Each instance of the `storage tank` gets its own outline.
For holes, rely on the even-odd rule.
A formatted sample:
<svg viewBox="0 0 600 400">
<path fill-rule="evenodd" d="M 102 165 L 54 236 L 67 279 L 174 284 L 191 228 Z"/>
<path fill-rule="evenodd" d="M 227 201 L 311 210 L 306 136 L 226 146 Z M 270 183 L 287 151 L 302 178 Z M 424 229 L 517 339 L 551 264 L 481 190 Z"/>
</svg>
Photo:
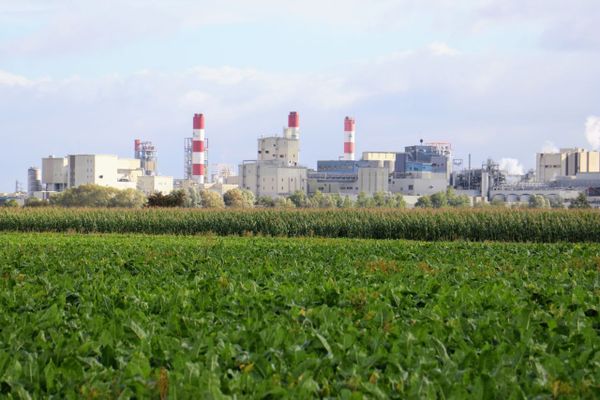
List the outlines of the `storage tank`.
<svg viewBox="0 0 600 400">
<path fill-rule="evenodd" d="M 34 192 L 42 191 L 41 172 L 40 168 L 36 167 L 30 167 L 28 170 L 28 196 L 31 197 L 33 196 Z"/>
</svg>

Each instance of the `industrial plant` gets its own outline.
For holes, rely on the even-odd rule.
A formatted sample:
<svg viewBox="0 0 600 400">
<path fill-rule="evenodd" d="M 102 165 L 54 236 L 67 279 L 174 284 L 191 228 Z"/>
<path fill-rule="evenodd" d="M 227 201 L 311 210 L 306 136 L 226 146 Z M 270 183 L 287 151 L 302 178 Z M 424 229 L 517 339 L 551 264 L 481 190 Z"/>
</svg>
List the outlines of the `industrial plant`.
<svg viewBox="0 0 600 400">
<path fill-rule="evenodd" d="M 423 142 L 406 146 L 402 149 L 375 149 L 363 152 L 358 160 L 356 154 L 357 124 L 353 117 L 346 116 L 340 125 L 340 154 L 330 159 L 318 160 L 314 169 L 302 164 L 300 156 L 301 140 L 300 115 L 296 110 L 288 114 L 287 124 L 281 135 L 258 136 L 256 153 L 238 163 L 237 172 L 232 164 L 214 164 L 213 171 L 209 171 L 208 139 L 205 130 L 205 114 L 197 113 L 192 116 L 192 136 L 183 136 L 183 177 L 160 176 L 158 166 L 158 151 L 153 142 L 135 138 L 133 158 L 121 158 L 115 155 L 87 154 L 50 155 L 41 159 L 41 167 L 29 167 L 26 194 L 17 183 L 17 193 L 11 198 L 22 199 L 28 197 L 47 199 L 55 193 L 86 184 L 92 184 L 122 189 L 136 189 L 148 195 L 159 192 L 165 194 L 177 189 L 192 187 L 223 193 L 237 187 L 251 191 L 255 197 L 285 197 L 299 191 L 309 195 L 317 193 L 345 195 L 353 198 L 362 193 L 370 196 L 376 193 L 401 194 L 413 205 L 419 197 L 445 191 L 449 186 L 470 198 L 472 204 L 498 201 L 515 204 L 526 203 L 531 196 L 541 195 L 549 199 L 568 201 L 583 193 L 600 199 L 600 152 L 576 148 L 536 154 L 536 169 L 521 175 L 511 175 L 491 159 L 479 167 L 471 167 L 470 158 L 468 167 L 464 169 L 462 160 L 453 158 L 452 144 L 444 142 Z"/>
</svg>

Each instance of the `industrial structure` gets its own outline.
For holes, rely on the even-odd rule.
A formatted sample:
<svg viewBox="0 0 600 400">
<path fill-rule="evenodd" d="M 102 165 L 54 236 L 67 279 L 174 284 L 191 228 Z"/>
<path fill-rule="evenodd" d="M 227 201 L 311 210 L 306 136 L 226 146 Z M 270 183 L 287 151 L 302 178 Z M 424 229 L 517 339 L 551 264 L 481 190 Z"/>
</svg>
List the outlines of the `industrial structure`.
<svg viewBox="0 0 600 400">
<path fill-rule="evenodd" d="M 134 158 L 140 160 L 140 165 L 142 169 L 145 176 L 153 176 L 157 175 L 157 160 L 156 156 L 157 152 L 155 147 L 152 142 L 148 141 L 142 141 L 139 139 L 135 139 L 134 144 Z"/>
<path fill-rule="evenodd" d="M 37 167 L 30 167 L 28 170 L 28 176 L 27 193 L 29 197 L 33 197 L 35 192 L 38 192 L 42 191 L 41 170 Z"/>
<path fill-rule="evenodd" d="M 353 118 L 346 116 L 344 122 L 344 153 L 343 160 L 351 161 L 355 160 L 355 121 Z"/>
<path fill-rule="evenodd" d="M 234 187 L 250 190 L 255 196 L 282 197 L 300 191 L 310 194 L 319 192 L 356 196 L 361 193 L 372 195 L 376 193 L 399 193 L 412 198 L 444 191 L 449 187 L 480 201 L 498 199 L 510 203 L 527 201 L 532 195 L 542 195 L 550 199 L 568 201 L 582 192 L 600 199 L 600 152 L 576 148 L 568 148 L 536 155 L 536 168 L 524 175 L 511 175 L 492 160 L 488 160 L 479 167 L 472 169 L 469 155 L 468 169 L 461 169 L 462 159 L 453 159 L 452 146 L 446 142 L 421 143 L 404 147 L 403 151 L 363 151 L 359 160 L 356 155 L 356 120 L 350 116 L 345 117 L 343 123 L 343 152 L 339 159 L 318 160 L 315 171 L 300 164 L 300 121 L 298 112 L 291 111 L 281 136 L 273 135 L 258 138 L 256 159 L 242 161 L 238 167 L 239 175 L 234 175 L 231 167 L 226 164 L 214 164 L 210 175 L 208 169 L 208 140 L 205 133 L 205 114 L 193 114 L 192 136 L 184 139 L 184 178 L 173 181 L 173 177 L 158 176 L 156 148 L 152 142 L 134 139 L 134 159 L 122 158 L 113 155 L 73 154 L 63 157 L 50 156 L 42 159 L 42 168 L 32 167 L 28 169 L 27 195 L 45 199 L 52 193 L 85 184 L 94 184 L 122 189 L 135 188 L 147 194 L 158 192 L 167 193 L 176 188 L 196 187 L 222 193 Z"/>
<path fill-rule="evenodd" d="M 283 136 L 272 136 L 258 138 L 257 160 L 244 160 L 239 166 L 239 183 L 240 187 L 251 191 L 257 198 L 261 196 L 278 197 L 288 195 L 298 190 L 306 192 L 307 188 L 307 168 L 300 166 L 299 162 L 300 146 L 300 134 L 299 113 L 290 111 L 288 118 L 288 125 L 283 131 Z"/>
<path fill-rule="evenodd" d="M 161 177 L 154 175 L 146 174 L 146 170 L 142 168 L 142 159 L 136 159 L 119 158 L 114 155 L 78 154 L 63 157 L 50 156 L 42 159 L 41 190 L 35 191 L 32 195 L 39 198 L 46 199 L 53 193 L 87 184 L 92 184 L 120 189 L 138 189 L 150 194 L 158 191 L 168 193 L 173 189 L 173 177 Z"/>
<path fill-rule="evenodd" d="M 208 183 L 208 140 L 205 135 L 205 119 L 204 114 L 194 114 L 193 119 L 193 132 L 192 137 L 188 137 L 184 139 L 184 180 L 194 181 L 197 184 L 203 184 Z"/>
<path fill-rule="evenodd" d="M 548 182 L 553 181 L 560 177 L 564 177 L 575 176 L 582 173 L 600 173 L 600 152 L 596 151 L 590 151 L 580 148 L 571 148 L 569 149 L 562 149 L 558 152 L 548 153 L 538 153 L 536 156 L 536 180 L 539 182 Z"/>
<path fill-rule="evenodd" d="M 431 143 L 405 147 L 404 152 L 377 151 L 363 151 L 361 160 L 353 160 L 354 156 L 355 120 L 347 116 L 344 122 L 345 132 L 352 133 L 345 136 L 344 148 L 345 152 L 342 160 L 325 160 L 317 162 L 317 171 L 310 170 L 308 174 L 308 192 L 340 193 L 354 196 L 362 192 L 372 195 L 377 192 L 392 193 L 400 193 L 411 196 L 420 196 L 434 193 L 445 190 L 449 184 L 452 163 L 451 156 L 451 145 L 447 143 Z"/>
</svg>

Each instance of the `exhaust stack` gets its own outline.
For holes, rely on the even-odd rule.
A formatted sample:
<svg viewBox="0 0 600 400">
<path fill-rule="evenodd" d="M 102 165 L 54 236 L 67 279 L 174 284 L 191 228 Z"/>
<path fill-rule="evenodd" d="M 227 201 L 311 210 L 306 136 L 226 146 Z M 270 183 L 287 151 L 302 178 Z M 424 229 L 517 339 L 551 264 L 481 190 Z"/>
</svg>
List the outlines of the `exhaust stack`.
<svg viewBox="0 0 600 400">
<path fill-rule="evenodd" d="M 344 153 L 343 160 L 355 160 L 355 121 L 353 118 L 346 116 L 344 122 Z"/>
<path fill-rule="evenodd" d="M 205 125 L 204 114 L 194 114 L 193 121 L 192 153 L 192 179 L 199 184 L 205 184 L 205 130 L 204 132 Z"/>
</svg>

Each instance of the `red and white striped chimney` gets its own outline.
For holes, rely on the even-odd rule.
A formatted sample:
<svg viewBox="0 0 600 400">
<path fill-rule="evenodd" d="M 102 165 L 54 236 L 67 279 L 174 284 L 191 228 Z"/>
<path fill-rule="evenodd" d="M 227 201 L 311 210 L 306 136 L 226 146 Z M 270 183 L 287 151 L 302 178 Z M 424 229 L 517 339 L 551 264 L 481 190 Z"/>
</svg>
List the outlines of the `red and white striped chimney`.
<svg viewBox="0 0 600 400">
<path fill-rule="evenodd" d="M 344 153 L 343 160 L 355 160 L 355 121 L 353 118 L 346 116 L 344 122 Z"/>
<path fill-rule="evenodd" d="M 290 138 L 293 139 L 299 139 L 300 128 L 299 127 L 299 114 L 294 111 L 289 113 L 288 120 L 288 127 L 290 134 Z"/>
<path fill-rule="evenodd" d="M 204 114 L 194 114 L 193 121 L 192 153 L 192 179 L 199 184 L 205 184 L 205 133 L 204 129 L 205 127 Z"/>
</svg>

